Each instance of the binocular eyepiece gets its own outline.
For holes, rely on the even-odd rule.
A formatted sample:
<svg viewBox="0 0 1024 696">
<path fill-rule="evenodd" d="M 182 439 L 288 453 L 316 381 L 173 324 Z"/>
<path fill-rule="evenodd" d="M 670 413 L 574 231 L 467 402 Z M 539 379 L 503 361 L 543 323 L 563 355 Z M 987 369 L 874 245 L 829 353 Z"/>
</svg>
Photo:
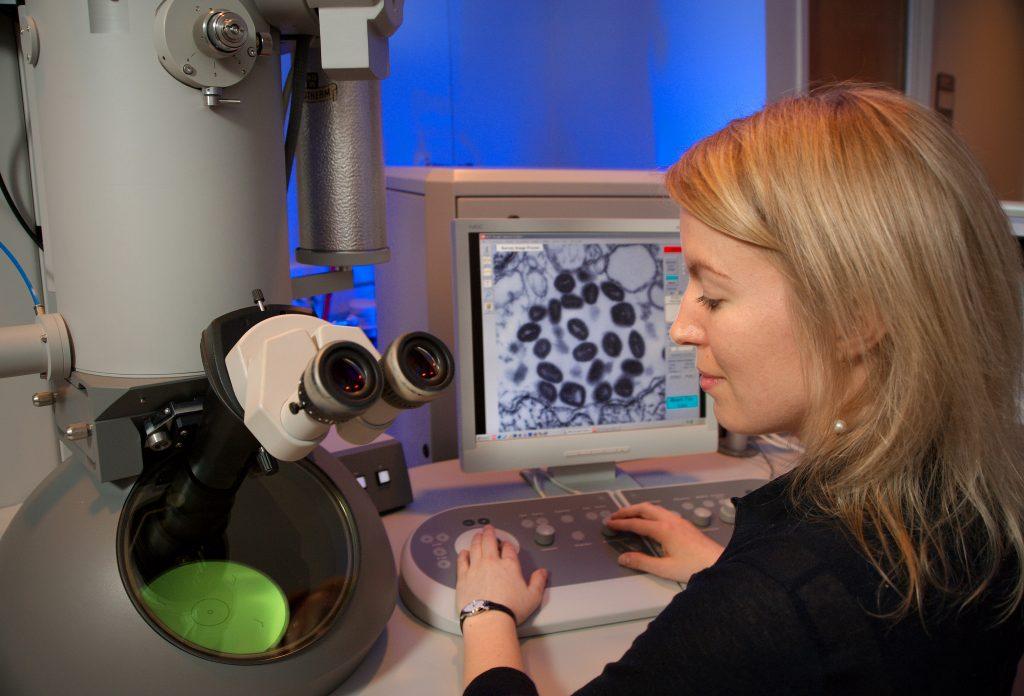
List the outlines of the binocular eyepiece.
<svg viewBox="0 0 1024 696">
<path fill-rule="evenodd" d="M 317 421 L 328 424 L 345 422 L 365 412 L 380 398 L 384 382 L 384 376 L 376 359 L 365 347 L 350 341 L 337 341 L 326 345 L 312 358 L 302 374 L 298 390 L 299 406 Z"/>
<path fill-rule="evenodd" d="M 447 346 L 431 334 L 424 332 L 413 332 L 401 336 L 389 346 L 381 360 L 385 381 L 382 397 L 385 402 L 398 409 L 415 408 L 434 399 L 450 385 L 454 377 L 454 360 Z"/>
<path fill-rule="evenodd" d="M 364 347 L 351 341 L 337 341 L 326 345 L 312 358 L 302 374 L 298 391 L 299 407 L 315 420 L 327 424 L 340 424 L 367 413 L 379 400 L 397 410 L 416 408 L 434 399 L 450 385 L 454 377 L 454 362 L 451 352 L 440 340 L 425 331 L 402 335 L 392 343 L 379 361 Z"/>
</svg>

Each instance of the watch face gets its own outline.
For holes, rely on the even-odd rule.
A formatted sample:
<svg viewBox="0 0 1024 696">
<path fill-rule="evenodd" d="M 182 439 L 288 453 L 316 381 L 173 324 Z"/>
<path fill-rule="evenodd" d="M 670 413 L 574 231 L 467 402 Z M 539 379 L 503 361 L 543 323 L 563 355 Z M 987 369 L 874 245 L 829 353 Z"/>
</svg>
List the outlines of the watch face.
<svg viewBox="0 0 1024 696">
<path fill-rule="evenodd" d="M 462 613 L 471 614 L 479 611 L 483 609 L 486 605 L 486 601 L 477 599 L 470 602 L 462 611 Z"/>
</svg>

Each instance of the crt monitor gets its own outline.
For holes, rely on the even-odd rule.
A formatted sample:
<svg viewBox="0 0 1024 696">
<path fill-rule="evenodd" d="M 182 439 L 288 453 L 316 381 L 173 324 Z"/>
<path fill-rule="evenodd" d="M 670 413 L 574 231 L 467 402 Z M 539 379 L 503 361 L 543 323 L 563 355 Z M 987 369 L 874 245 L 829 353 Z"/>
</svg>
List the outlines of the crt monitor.
<svg viewBox="0 0 1024 696">
<path fill-rule="evenodd" d="M 459 446 L 462 469 L 469 471 L 542 468 L 565 490 L 596 490 L 636 485 L 615 469 L 616 461 L 716 451 L 719 434 L 710 399 L 700 390 L 695 348 L 673 344 L 668 335 L 688 279 L 680 244 L 678 219 L 461 219 L 454 221 Z"/>
</svg>

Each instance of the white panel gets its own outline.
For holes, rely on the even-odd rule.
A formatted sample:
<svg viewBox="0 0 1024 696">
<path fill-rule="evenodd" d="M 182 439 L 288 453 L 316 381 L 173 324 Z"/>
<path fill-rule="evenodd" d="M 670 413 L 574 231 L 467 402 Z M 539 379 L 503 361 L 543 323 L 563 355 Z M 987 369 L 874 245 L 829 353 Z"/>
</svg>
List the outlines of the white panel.
<svg viewBox="0 0 1024 696">
<path fill-rule="evenodd" d="M 670 218 L 679 216 L 679 206 L 666 197 L 471 197 L 460 197 L 457 202 L 457 217 L 464 218 L 520 217 L 525 218 L 546 217 Z"/>
</svg>

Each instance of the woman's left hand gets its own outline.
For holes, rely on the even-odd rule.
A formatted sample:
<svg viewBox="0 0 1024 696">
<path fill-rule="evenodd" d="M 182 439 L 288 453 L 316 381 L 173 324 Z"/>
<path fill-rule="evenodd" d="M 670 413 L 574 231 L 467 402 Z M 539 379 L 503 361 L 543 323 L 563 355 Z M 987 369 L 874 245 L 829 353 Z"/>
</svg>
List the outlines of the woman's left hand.
<svg viewBox="0 0 1024 696">
<path fill-rule="evenodd" d="M 457 576 L 456 595 L 458 609 L 477 599 L 487 600 L 505 605 L 515 613 L 517 626 L 527 619 L 540 605 L 549 573 L 543 568 L 533 572 L 528 583 L 524 578 L 514 545 L 507 543 L 499 544 L 493 525 L 487 525 L 480 534 L 474 535 L 469 549 L 461 551 L 457 560 Z"/>
</svg>

